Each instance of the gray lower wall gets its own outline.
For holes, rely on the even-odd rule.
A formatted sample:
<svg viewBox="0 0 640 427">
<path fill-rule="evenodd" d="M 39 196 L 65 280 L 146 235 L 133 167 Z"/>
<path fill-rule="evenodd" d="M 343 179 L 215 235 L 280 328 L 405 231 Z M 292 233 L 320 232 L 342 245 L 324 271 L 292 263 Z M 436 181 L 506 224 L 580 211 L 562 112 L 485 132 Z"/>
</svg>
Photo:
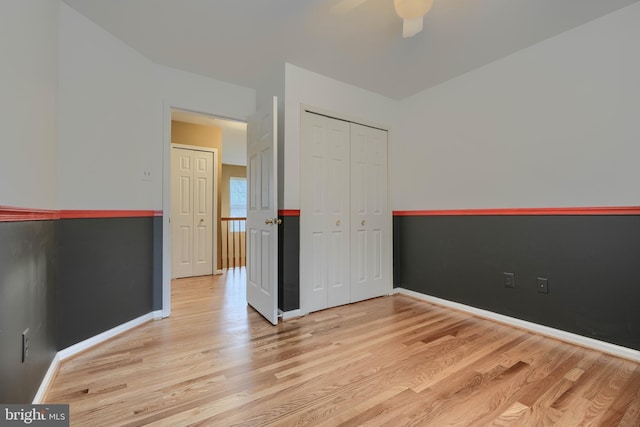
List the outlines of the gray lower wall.
<svg viewBox="0 0 640 427">
<path fill-rule="evenodd" d="M 634 349 L 640 350 L 640 216 L 527 216 L 394 216 L 394 286 L 464 304 Z M 503 272 L 514 272 L 515 288 L 504 288 Z M 537 277 L 548 278 L 548 294 L 538 293 Z"/>
<path fill-rule="evenodd" d="M 163 260 L 163 216 L 157 216 L 153 218 L 153 286 L 153 311 L 162 310 L 162 274 L 163 270 L 162 266 Z"/>
<path fill-rule="evenodd" d="M 299 226 L 300 220 L 299 216 L 283 216 L 279 231 L 279 240 L 278 269 L 279 271 L 278 308 L 285 312 L 300 309 L 299 294 L 300 285 L 299 280 L 299 255 L 300 241 Z"/>
<path fill-rule="evenodd" d="M 640 216 L 403 216 L 394 218 L 394 285 L 423 293 L 635 349 L 640 350 L 640 262 Z M 162 218 L 108 218 L 13 222 L 0 223 L 0 392 L 0 403 L 24 403 L 32 400 L 57 350 L 62 349 L 161 307 L 162 241 Z M 279 264 L 279 308 L 286 311 L 299 309 L 299 216 L 286 216 L 280 229 Z M 21 333 L 27 327 L 31 333 L 31 352 L 26 364 L 21 363 Z M 549 279 L 549 294 L 537 293 L 537 276 Z M 503 272 L 514 272 L 515 288 L 504 288 Z"/>
<path fill-rule="evenodd" d="M 57 311 L 56 254 L 57 250 L 56 221 L 27 221 L 23 222 L 0 222 L 0 403 L 31 403 L 41 382 L 57 351 Z M 28 328 L 30 332 L 30 349 L 26 362 L 22 364 L 22 332 Z"/>
<path fill-rule="evenodd" d="M 63 349 L 152 311 L 161 299 L 161 290 L 156 289 L 161 281 L 157 271 L 158 255 L 153 243 L 158 244 L 157 227 L 157 219 L 150 217 L 134 218 L 112 218 L 64 219 L 59 221 L 59 325 L 58 348 Z"/>
<path fill-rule="evenodd" d="M 162 217 L 136 217 L 132 218 L 99 218 L 38 221 L 0 222 L 0 403 L 27 403 L 32 401 L 57 351 L 78 343 L 135 318 L 161 308 L 162 302 Z M 30 329 L 30 352 L 26 362 L 22 363 L 22 331 Z"/>
</svg>

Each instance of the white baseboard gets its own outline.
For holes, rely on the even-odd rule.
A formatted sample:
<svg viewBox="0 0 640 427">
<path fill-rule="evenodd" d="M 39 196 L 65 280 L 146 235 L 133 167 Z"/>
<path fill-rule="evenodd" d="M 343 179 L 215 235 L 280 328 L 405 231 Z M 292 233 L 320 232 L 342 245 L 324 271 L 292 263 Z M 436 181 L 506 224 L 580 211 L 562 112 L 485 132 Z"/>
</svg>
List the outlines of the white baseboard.
<svg viewBox="0 0 640 427">
<path fill-rule="evenodd" d="M 88 349 L 109 339 L 151 320 L 162 318 L 162 311 L 154 311 L 127 322 L 104 332 L 85 340 L 64 349 L 58 352 L 59 360 L 62 361 L 70 357 Z"/>
<path fill-rule="evenodd" d="M 57 353 L 51 363 L 38 389 L 36 394 L 33 399 L 32 404 L 40 404 L 46 393 L 57 371 L 60 359 L 59 357 L 59 353 Z"/>
<path fill-rule="evenodd" d="M 41 403 L 58 368 L 60 362 L 72 356 L 88 349 L 109 339 L 151 320 L 157 320 L 162 318 L 163 310 L 157 310 L 120 325 L 88 339 L 57 352 L 48 369 L 44 377 L 32 402 L 33 404 L 37 404 Z"/>
<path fill-rule="evenodd" d="M 300 317 L 303 315 L 302 314 L 299 308 L 295 310 L 288 311 L 284 312 L 281 312 L 281 316 L 283 320 L 287 320 L 293 318 Z"/>
<path fill-rule="evenodd" d="M 484 318 L 527 330 L 539 334 L 551 337 L 566 342 L 628 359 L 636 362 L 640 362 L 640 351 L 583 336 L 565 331 L 534 323 L 466 305 L 431 296 L 402 288 L 395 288 L 394 292 L 428 302 L 446 307 L 455 309 Z"/>
</svg>

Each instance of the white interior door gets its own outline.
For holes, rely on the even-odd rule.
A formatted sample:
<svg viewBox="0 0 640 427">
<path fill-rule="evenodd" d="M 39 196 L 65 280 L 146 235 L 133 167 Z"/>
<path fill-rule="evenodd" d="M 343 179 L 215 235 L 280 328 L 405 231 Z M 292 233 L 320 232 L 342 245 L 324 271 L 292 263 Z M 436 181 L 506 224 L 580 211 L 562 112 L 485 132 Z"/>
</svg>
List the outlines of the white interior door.
<svg viewBox="0 0 640 427">
<path fill-rule="evenodd" d="M 302 131 L 302 166 L 304 171 L 301 175 L 301 234 L 301 265 L 302 307 L 305 312 L 317 311 L 326 308 L 350 303 L 349 275 L 350 204 L 349 185 L 349 151 L 350 127 L 348 122 L 343 121 L 316 114 L 305 112 L 303 116 Z"/>
<path fill-rule="evenodd" d="M 172 274 L 174 278 L 188 277 L 213 274 L 213 153 L 173 147 L 171 151 L 171 230 L 172 252 Z"/>
<path fill-rule="evenodd" d="M 273 324 L 277 325 L 277 270 L 278 256 L 277 179 L 277 99 L 275 96 L 272 103 L 261 108 L 247 120 L 247 181 L 248 200 L 246 234 L 247 238 L 247 302 Z"/>
<path fill-rule="evenodd" d="M 351 123 L 351 280 L 351 303 L 387 294 L 390 290 L 390 229 L 387 202 L 387 131 Z"/>
</svg>

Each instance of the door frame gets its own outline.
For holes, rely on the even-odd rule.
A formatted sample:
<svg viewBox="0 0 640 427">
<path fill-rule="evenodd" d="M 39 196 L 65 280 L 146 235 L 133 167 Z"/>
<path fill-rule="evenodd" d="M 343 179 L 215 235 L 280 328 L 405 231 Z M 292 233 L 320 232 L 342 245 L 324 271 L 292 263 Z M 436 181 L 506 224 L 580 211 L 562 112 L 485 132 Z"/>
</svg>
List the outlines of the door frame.
<svg viewBox="0 0 640 427">
<path fill-rule="evenodd" d="M 171 209 L 170 198 L 170 182 L 171 144 L 171 111 L 176 110 L 213 117 L 241 122 L 246 122 L 246 117 L 235 117 L 211 111 L 198 110 L 182 104 L 163 100 L 162 143 L 162 213 L 163 211 L 162 221 L 162 318 L 169 317 L 171 313 L 171 246 L 169 217 Z"/>
<path fill-rule="evenodd" d="M 184 144 L 177 144 L 171 143 L 171 148 L 184 149 L 194 151 L 210 152 L 213 153 L 212 177 L 213 185 L 212 210 L 212 274 L 216 274 L 219 270 L 217 265 L 218 257 L 217 249 L 218 249 L 217 241 L 218 235 L 217 231 L 218 227 L 217 227 L 219 219 L 217 212 L 218 205 L 217 196 L 219 190 L 217 177 L 218 169 L 217 163 L 218 159 L 218 148 L 195 146 Z M 170 203 L 170 208 L 169 215 L 171 215 L 171 200 Z M 170 260 L 172 263 L 173 259 Z"/>
<path fill-rule="evenodd" d="M 387 176 L 387 216 L 388 220 L 387 225 L 389 231 L 388 252 L 389 271 L 387 273 L 387 279 L 388 283 L 387 294 L 391 295 L 393 291 L 393 222 L 390 192 L 391 188 L 390 181 L 390 148 L 392 141 L 392 135 L 391 126 L 375 122 L 351 115 L 329 110 L 323 108 L 301 103 L 300 106 L 300 130 L 299 139 L 300 143 L 299 152 L 299 165 L 302 166 L 303 123 L 303 119 L 305 112 L 322 115 L 331 118 L 382 130 L 387 132 L 387 168 L 386 172 Z M 299 284 L 300 298 L 299 302 L 300 308 L 300 312 L 303 316 L 309 313 L 307 300 L 308 296 L 304 294 L 303 289 L 304 285 L 301 280 Z M 301 223 L 304 212 L 300 211 L 300 219 Z M 299 255 L 302 251 L 301 241 L 299 241 L 300 248 Z M 301 259 L 299 261 L 300 268 L 302 266 Z M 302 167 L 299 173 L 303 173 Z"/>
</svg>

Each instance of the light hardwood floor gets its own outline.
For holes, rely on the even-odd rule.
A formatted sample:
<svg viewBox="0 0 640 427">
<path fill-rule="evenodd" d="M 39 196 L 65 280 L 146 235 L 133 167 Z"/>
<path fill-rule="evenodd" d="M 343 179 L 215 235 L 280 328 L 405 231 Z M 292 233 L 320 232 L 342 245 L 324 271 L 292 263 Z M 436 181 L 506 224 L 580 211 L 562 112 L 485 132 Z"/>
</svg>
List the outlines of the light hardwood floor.
<svg viewBox="0 0 640 427">
<path fill-rule="evenodd" d="M 326 310 L 271 326 L 245 304 L 243 270 L 234 270 L 224 275 L 178 280 L 173 283 L 173 315 L 168 319 L 150 322 L 63 362 L 47 395 L 47 403 L 70 403 L 72 425 L 83 426 L 195 425 L 210 426 L 310 425 L 315 426 L 357 425 L 422 426 L 472 425 L 521 426 L 559 425 L 640 426 L 640 365 L 635 363 L 398 295 Z"/>
</svg>

